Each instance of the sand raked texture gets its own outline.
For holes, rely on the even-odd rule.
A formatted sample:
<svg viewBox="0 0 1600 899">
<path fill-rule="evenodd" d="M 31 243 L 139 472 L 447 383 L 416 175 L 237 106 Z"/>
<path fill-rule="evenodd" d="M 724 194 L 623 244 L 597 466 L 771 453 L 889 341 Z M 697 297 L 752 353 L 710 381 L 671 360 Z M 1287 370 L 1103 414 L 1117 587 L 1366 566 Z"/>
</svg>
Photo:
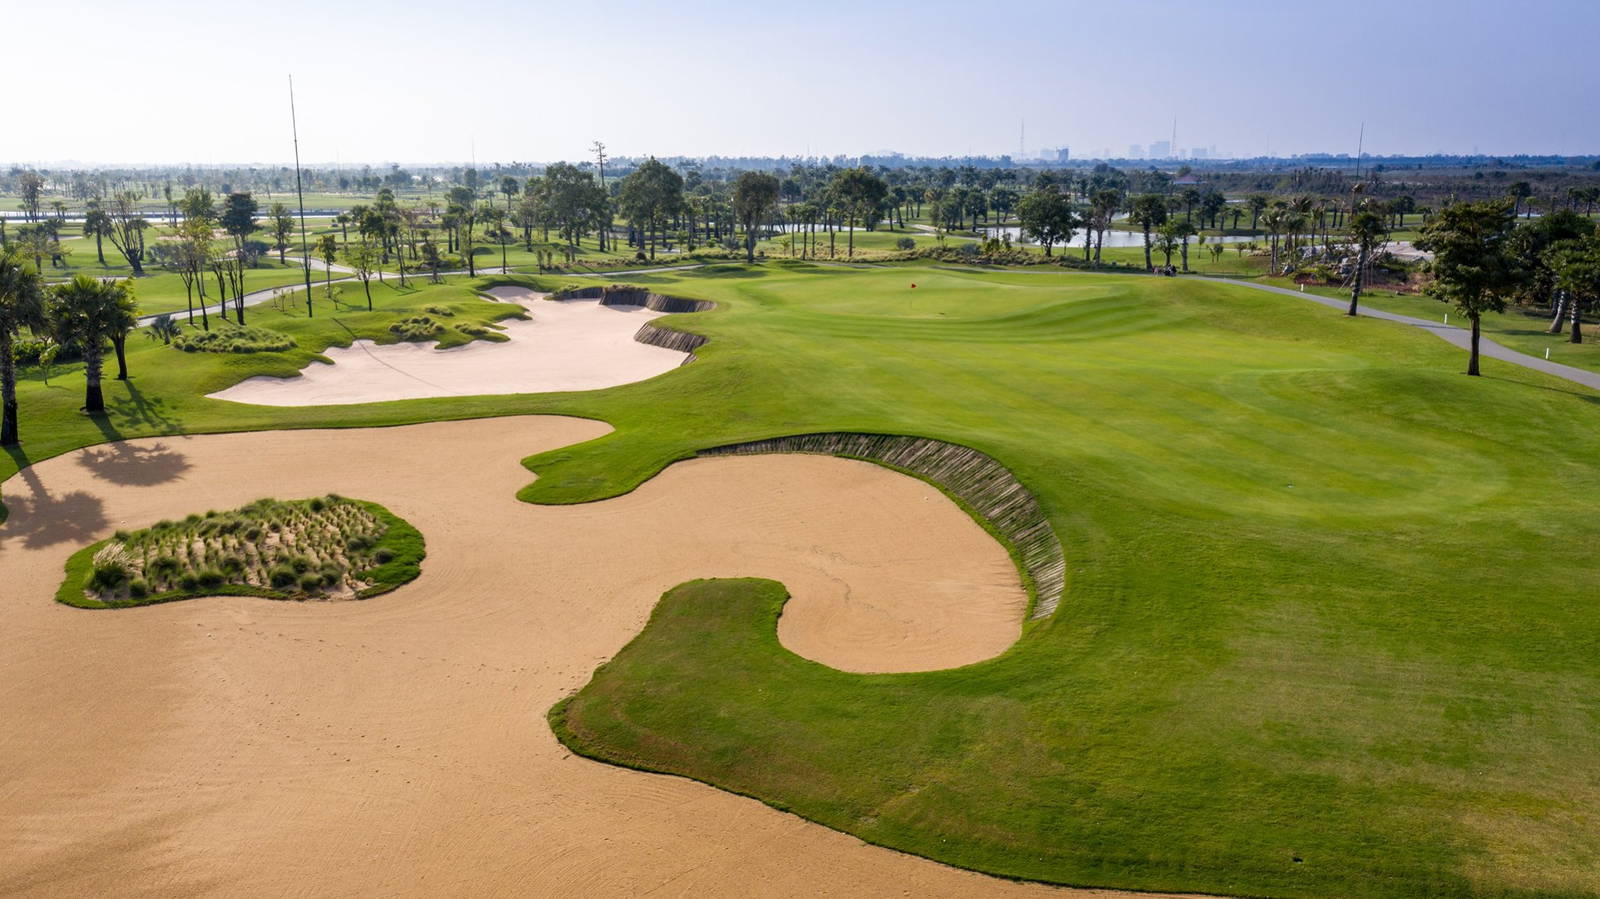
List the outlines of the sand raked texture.
<svg viewBox="0 0 1600 899">
<path fill-rule="evenodd" d="M 252 377 L 209 396 L 236 402 L 278 406 L 340 405 L 416 398 L 593 390 L 641 381 L 670 371 L 688 360 L 693 346 L 681 348 L 663 340 L 643 341 L 636 339 L 649 320 L 665 314 L 637 305 L 608 304 L 595 300 L 546 300 L 524 288 L 500 287 L 486 292 L 501 302 L 516 302 L 528 310 L 532 319 L 503 321 L 505 342 L 477 341 L 440 351 L 433 342 L 405 342 L 383 345 L 360 339 L 347 348 L 329 347 L 324 353 L 334 364 L 311 363 L 294 378 Z"/>
<path fill-rule="evenodd" d="M 624 497 L 576 506 L 535 506 L 514 498 L 530 477 L 520 458 L 606 434 L 602 423 L 557 417 L 518 417 L 361 430 L 268 432 L 127 441 L 67 454 L 25 469 L 2 485 L 12 516 L 0 529 L 0 602 L 7 620 L 0 680 L 0 891 L 3 895 L 640 895 L 1009 895 L 1044 891 L 891 852 L 699 783 L 603 765 L 572 756 L 552 736 L 543 715 L 639 632 L 663 591 L 692 578 L 758 576 L 782 581 L 792 593 L 779 633 L 789 650 L 845 670 L 904 671 L 961 665 L 999 654 L 1018 637 L 1026 599 L 1008 553 L 932 485 L 868 462 L 799 454 L 697 459 L 674 465 Z M 391 594 L 361 602 L 307 603 L 240 597 L 204 598 L 136 609 L 84 611 L 52 601 L 70 553 L 115 531 L 271 495 L 286 499 L 334 492 L 379 502 L 420 529 L 429 543 L 421 577 Z M 150 476 L 130 485 L 106 457 L 137 456 Z"/>
<path fill-rule="evenodd" d="M 703 450 L 705 456 L 781 453 L 817 453 L 882 462 L 929 479 L 944 488 L 984 518 L 1016 548 L 1017 553 L 1034 584 L 1035 598 L 1031 619 L 1048 618 L 1057 608 L 1065 590 L 1065 561 L 1061 544 L 1035 498 L 1004 465 L 989 456 L 971 448 L 932 439 L 897 435 L 834 432 L 782 437 Z"/>
</svg>

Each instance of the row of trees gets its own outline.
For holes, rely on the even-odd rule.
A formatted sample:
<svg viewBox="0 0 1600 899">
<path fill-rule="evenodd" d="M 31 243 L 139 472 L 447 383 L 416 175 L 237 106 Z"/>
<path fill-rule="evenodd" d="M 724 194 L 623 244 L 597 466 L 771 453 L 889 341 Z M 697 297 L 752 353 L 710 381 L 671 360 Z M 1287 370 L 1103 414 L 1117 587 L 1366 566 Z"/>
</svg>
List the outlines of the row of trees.
<svg viewBox="0 0 1600 899">
<path fill-rule="evenodd" d="M 126 336 L 138 325 L 137 306 L 130 281 L 101 281 L 80 274 L 67 283 L 45 288 L 39 272 L 20 253 L 11 250 L 0 252 L 0 446 L 17 445 L 21 439 L 16 384 L 15 342 L 23 331 L 50 335 L 59 345 L 77 347 L 85 363 L 86 385 L 83 410 L 91 415 L 105 412 L 101 383 L 105 348 L 109 343 L 118 361 L 118 380 L 128 379 L 125 349 Z"/>
<path fill-rule="evenodd" d="M 1550 332 L 1563 331 L 1563 317 L 1570 319 L 1570 342 L 1582 343 L 1581 317 L 1600 303 L 1600 235 L 1593 222 L 1569 209 L 1518 225 L 1516 204 L 1510 200 L 1458 203 L 1445 207 L 1425 226 L 1416 246 L 1435 255 L 1429 268 L 1434 279 L 1427 292 L 1452 305 L 1471 322 L 1470 354 L 1467 375 L 1479 375 L 1481 319 L 1485 312 L 1503 313 L 1510 303 L 1548 297 L 1554 312 Z"/>
</svg>

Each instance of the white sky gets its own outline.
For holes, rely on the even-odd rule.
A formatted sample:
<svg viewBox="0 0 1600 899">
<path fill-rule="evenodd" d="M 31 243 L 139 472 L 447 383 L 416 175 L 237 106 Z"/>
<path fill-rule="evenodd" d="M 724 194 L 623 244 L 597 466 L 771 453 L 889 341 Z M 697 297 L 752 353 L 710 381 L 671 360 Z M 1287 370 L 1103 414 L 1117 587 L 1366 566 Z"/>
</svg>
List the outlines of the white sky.
<svg viewBox="0 0 1600 899">
<path fill-rule="evenodd" d="M 613 0 L 597 3 L 490 0 L 456 4 L 327 0 L 254 4 L 185 0 L 16 0 L 3 11 L 10 119 L 0 131 L 0 162 L 287 162 L 291 157 L 285 76 L 292 71 L 298 88 L 302 158 L 308 162 L 542 161 L 581 158 L 596 137 L 618 155 L 852 154 L 890 149 L 932 155 L 1015 153 L 1025 118 L 1028 153 L 1068 143 L 1078 157 L 1166 138 L 1177 115 L 1178 143 L 1243 155 L 1352 151 L 1364 120 L 1368 152 L 1600 152 L 1600 120 L 1593 114 L 1600 77 L 1590 58 L 1600 16 L 1597 0 L 1395 0 L 1318 4 L 1270 0 L 970 3 L 949 0 L 653 3 Z"/>
</svg>

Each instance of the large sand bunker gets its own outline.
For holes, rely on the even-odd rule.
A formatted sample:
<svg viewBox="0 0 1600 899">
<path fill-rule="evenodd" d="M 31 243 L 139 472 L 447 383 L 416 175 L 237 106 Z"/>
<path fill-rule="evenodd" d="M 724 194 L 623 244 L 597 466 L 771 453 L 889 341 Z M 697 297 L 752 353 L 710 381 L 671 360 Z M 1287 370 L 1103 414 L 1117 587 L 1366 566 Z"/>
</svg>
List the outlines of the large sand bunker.
<svg viewBox="0 0 1600 899">
<path fill-rule="evenodd" d="M 405 342 L 383 345 L 360 339 L 347 348 L 331 347 L 324 353 L 334 364 L 312 363 L 293 378 L 253 377 L 209 396 L 214 398 L 269 406 L 301 406 L 351 404 L 415 398 L 592 390 L 636 382 L 670 371 L 688 359 L 688 354 L 633 340 L 641 325 L 663 314 L 636 306 L 606 306 L 595 300 L 545 301 L 529 289 L 501 286 L 486 292 L 500 301 L 518 303 L 530 312 L 532 319 L 504 321 L 505 342 L 478 341 L 439 351 L 432 342 Z"/>
<path fill-rule="evenodd" d="M 875 847 L 698 783 L 615 768 L 572 757 L 551 736 L 542 715 L 640 630 L 662 591 L 696 576 L 758 576 L 782 580 L 794 594 L 780 633 L 792 650 L 847 669 L 902 670 L 960 664 L 993 655 L 1015 640 L 1026 601 L 1007 553 L 934 487 L 868 463 L 802 455 L 698 460 L 677 464 L 626 497 L 567 508 L 519 504 L 513 493 L 529 479 L 520 457 L 604 434 L 598 422 L 540 416 L 349 431 L 292 431 L 141 440 L 67 454 L 22 471 L 3 485 L 13 518 L 0 528 L 0 611 L 6 623 L 0 670 L 0 894 L 641 894 L 1004 894 L 1039 889 L 973 875 Z M 430 548 L 421 578 L 395 593 L 365 602 L 308 604 L 248 598 L 210 598 L 132 610 L 87 613 L 52 602 L 64 559 L 78 547 L 120 528 L 272 495 L 289 498 L 334 491 L 378 501 L 423 530 Z M 120 458 L 137 458 L 141 477 L 126 477 Z"/>
</svg>

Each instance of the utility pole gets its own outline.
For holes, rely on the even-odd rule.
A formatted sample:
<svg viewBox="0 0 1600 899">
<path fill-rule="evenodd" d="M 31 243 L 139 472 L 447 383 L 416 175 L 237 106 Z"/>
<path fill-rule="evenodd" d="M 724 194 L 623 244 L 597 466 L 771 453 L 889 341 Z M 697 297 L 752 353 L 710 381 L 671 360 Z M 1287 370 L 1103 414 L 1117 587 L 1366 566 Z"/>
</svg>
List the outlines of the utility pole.
<svg viewBox="0 0 1600 899">
<path fill-rule="evenodd" d="M 606 188 L 604 164 L 606 159 L 604 142 L 597 140 L 592 143 L 591 149 L 596 155 L 598 166 L 600 187 L 602 192 L 603 201 L 609 211 L 609 195 Z M 600 236 L 599 249 L 602 253 L 607 251 L 608 245 L 609 216 L 604 216 L 599 228 Z"/>
<path fill-rule="evenodd" d="M 1362 122 L 1360 128 L 1358 139 L 1358 151 L 1356 159 L 1356 164 L 1355 177 L 1358 182 L 1361 176 L 1361 172 L 1364 142 L 1364 122 Z"/>
<path fill-rule="evenodd" d="M 302 245 L 302 258 L 308 318 L 314 317 L 312 300 L 313 296 L 310 275 L 310 257 L 307 239 L 303 193 L 303 187 L 298 149 L 297 117 L 295 107 L 292 73 L 289 77 L 289 89 L 291 105 L 291 119 L 295 162 L 296 184 Z"/>
</svg>

